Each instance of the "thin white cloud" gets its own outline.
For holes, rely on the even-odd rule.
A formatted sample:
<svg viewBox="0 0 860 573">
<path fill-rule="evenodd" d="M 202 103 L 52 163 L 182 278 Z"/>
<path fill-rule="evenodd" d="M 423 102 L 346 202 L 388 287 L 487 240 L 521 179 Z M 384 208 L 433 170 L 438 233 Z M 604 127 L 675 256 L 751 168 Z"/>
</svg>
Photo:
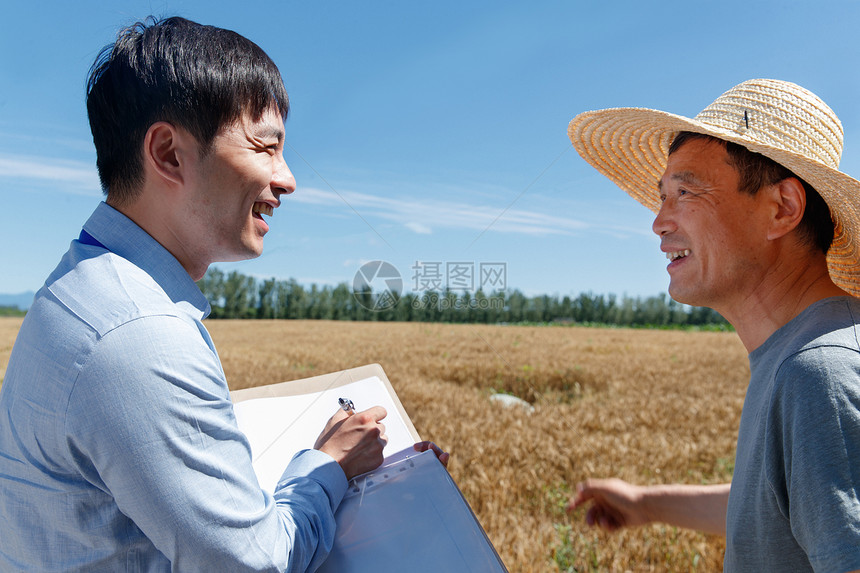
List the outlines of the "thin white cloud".
<svg viewBox="0 0 860 573">
<path fill-rule="evenodd" d="M 432 229 L 426 225 L 413 221 L 405 224 L 405 227 L 417 234 L 432 234 Z"/>
<path fill-rule="evenodd" d="M 536 235 L 567 234 L 589 228 L 588 224 L 579 220 L 520 209 L 510 209 L 501 214 L 501 209 L 497 206 L 462 203 L 458 204 L 447 201 L 442 202 L 425 198 L 417 199 L 400 199 L 347 191 L 337 192 L 306 187 L 298 190 L 289 200 L 312 205 L 339 206 L 357 211 L 363 216 L 373 216 L 398 223 L 417 233 L 430 232 L 432 226 L 437 227 L 469 229 L 481 232 L 488 229 L 500 232 Z M 425 223 L 415 223 L 416 214 L 420 214 Z"/>
<path fill-rule="evenodd" d="M 29 181 L 36 184 L 52 184 L 54 191 L 97 196 L 101 195 L 101 188 L 95 166 L 86 162 L 37 156 L 6 154 L 0 153 L 0 179 L 12 179 L 19 183 Z"/>
</svg>

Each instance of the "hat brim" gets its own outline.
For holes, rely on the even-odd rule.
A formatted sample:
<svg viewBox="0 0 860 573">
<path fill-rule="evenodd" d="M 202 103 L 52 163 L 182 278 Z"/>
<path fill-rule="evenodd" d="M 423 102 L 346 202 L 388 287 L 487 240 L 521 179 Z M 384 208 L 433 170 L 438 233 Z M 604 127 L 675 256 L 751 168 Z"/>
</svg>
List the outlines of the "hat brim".
<svg viewBox="0 0 860 573">
<path fill-rule="evenodd" d="M 656 214 L 660 207 L 658 184 L 665 170 L 669 148 L 674 137 L 680 130 L 700 133 L 739 144 L 754 152 L 764 155 L 789 169 L 808 183 L 820 194 L 829 206 L 835 225 L 834 240 L 827 257 L 830 276 L 838 286 L 855 295 L 860 295 L 860 253 L 858 247 L 857 234 L 860 230 L 860 182 L 850 176 L 821 163 L 792 152 L 751 141 L 741 134 L 702 123 L 696 120 L 657 110 L 641 108 L 613 108 L 580 113 L 569 123 L 568 134 L 574 147 L 584 159 L 635 199 Z"/>
</svg>

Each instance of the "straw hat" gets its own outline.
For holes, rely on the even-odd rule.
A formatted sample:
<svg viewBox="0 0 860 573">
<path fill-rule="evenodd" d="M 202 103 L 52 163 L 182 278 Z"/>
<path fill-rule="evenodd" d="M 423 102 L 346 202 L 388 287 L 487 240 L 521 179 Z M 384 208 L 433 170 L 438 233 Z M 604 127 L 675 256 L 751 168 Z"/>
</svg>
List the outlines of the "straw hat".
<svg viewBox="0 0 860 573">
<path fill-rule="evenodd" d="M 568 134 L 574 146 L 582 157 L 638 201 L 656 213 L 660 206 L 658 183 L 666 167 L 668 150 L 672 140 L 679 131 L 697 132 L 733 142 L 766 156 L 789 169 L 816 189 L 828 204 L 835 223 L 835 237 L 827 258 L 830 275 L 837 285 L 855 295 L 860 293 L 860 182 L 838 170 L 843 144 L 843 129 L 838 117 L 820 98 L 796 84 L 777 80 L 756 79 L 744 82 L 730 89 L 692 119 L 660 111 L 641 108 L 618 108 L 586 112 L 578 115 L 569 124 Z"/>
</svg>

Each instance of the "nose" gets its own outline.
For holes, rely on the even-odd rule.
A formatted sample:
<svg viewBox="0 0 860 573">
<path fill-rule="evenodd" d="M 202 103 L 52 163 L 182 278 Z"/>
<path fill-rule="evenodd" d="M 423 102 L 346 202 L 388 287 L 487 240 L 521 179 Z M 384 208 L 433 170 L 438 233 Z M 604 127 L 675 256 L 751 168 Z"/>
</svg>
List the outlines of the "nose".
<svg viewBox="0 0 860 573">
<path fill-rule="evenodd" d="M 652 230 L 657 236 L 662 236 L 672 232 L 677 228 L 671 211 L 671 201 L 667 198 L 661 205 L 652 225 Z"/>
<path fill-rule="evenodd" d="M 282 194 L 290 194 L 296 190 L 296 181 L 284 158 L 282 153 L 276 154 L 275 165 L 271 182 L 271 188 L 276 197 Z"/>
</svg>

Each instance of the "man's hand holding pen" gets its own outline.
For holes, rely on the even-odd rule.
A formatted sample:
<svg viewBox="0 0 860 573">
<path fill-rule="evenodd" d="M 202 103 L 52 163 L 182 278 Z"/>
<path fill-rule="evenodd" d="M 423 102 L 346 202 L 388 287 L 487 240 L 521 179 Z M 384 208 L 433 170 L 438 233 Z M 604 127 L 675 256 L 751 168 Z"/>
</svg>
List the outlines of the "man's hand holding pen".
<svg viewBox="0 0 860 573">
<path fill-rule="evenodd" d="M 387 415 L 386 410 L 379 405 L 355 414 L 354 408 L 346 408 L 342 405 L 337 412 L 330 418 L 323 431 L 317 439 L 314 448 L 330 455 L 341 465 L 348 479 L 374 469 L 383 462 L 383 450 L 388 441 L 385 432 L 385 427 L 381 422 Z"/>
<path fill-rule="evenodd" d="M 330 455 L 341 465 L 348 479 L 374 469 L 383 462 L 383 450 L 388 441 L 385 431 L 385 426 L 380 422 L 388 415 L 384 408 L 377 406 L 356 414 L 353 401 L 347 398 L 338 398 L 339 409 L 329 420 L 325 428 L 316 441 L 314 448 Z M 431 441 L 421 441 L 412 446 L 418 452 L 432 450 L 446 469 L 450 455 Z"/>
</svg>

